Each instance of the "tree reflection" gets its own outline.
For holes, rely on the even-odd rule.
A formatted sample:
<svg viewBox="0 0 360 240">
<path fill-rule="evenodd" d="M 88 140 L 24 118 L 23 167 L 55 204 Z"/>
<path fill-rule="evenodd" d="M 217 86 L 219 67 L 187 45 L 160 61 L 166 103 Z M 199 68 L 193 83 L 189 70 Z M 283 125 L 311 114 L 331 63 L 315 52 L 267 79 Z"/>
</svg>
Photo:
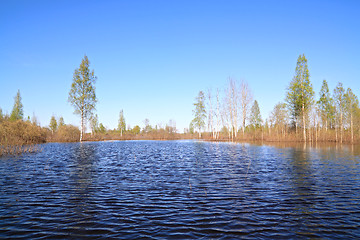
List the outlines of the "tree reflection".
<svg viewBox="0 0 360 240">
<path fill-rule="evenodd" d="M 313 177 L 313 172 L 311 160 L 309 154 L 309 152 L 304 149 L 294 148 L 289 149 L 290 158 L 289 156 L 290 174 L 290 179 L 293 186 L 294 192 L 299 198 L 310 196 L 314 194 L 314 190 L 311 186 L 315 185 L 315 181 Z M 305 144 L 303 148 L 306 148 Z"/>
<path fill-rule="evenodd" d="M 96 207 L 93 200 L 95 194 L 92 185 L 93 185 L 95 169 L 94 168 L 94 164 L 96 160 L 96 150 L 94 145 L 90 143 L 78 143 L 73 149 L 71 160 L 72 161 L 69 166 L 71 174 L 70 175 L 70 191 L 69 200 L 72 211 L 76 214 L 72 216 L 70 220 L 75 223 L 85 223 L 85 225 L 90 225 L 96 223 L 93 215 L 96 211 Z"/>
</svg>

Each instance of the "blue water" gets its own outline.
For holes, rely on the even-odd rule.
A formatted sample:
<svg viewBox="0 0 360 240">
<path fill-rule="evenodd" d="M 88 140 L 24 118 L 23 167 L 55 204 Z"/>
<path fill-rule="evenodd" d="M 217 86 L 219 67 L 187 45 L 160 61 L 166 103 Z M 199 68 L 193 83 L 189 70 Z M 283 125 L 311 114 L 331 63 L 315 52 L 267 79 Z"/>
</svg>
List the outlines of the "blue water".
<svg viewBox="0 0 360 240">
<path fill-rule="evenodd" d="M 125 141 L 121 142 L 61 143 L 44 144 L 40 153 L 0 158 L 0 239 L 92 239 L 235 239 L 309 239 L 316 238 L 343 239 L 360 239 L 360 158 L 351 147 L 277 147 L 262 145 L 199 142 L 195 141 Z"/>
</svg>

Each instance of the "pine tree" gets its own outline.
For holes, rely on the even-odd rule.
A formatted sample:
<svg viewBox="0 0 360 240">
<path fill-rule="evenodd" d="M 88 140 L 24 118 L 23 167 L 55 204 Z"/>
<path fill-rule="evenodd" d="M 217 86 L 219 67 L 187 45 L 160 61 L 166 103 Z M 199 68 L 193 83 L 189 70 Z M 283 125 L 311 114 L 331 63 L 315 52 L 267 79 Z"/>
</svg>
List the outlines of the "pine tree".
<svg viewBox="0 0 360 240">
<path fill-rule="evenodd" d="M 352 92 L 351 88 L 348 88 L 346 92 L 344 97 L 345 99 L 345 105 L 346 117 L 347 121 L 350 126 L 351 136 L 351 143 L 355 142 L 354 141 L 354 118 L 359 108 L 359 101 L 356 95 Z"/>
<path fill-rule="evenodd" d="M 194 103 L 195 109 L 193 110 L 194 118 L 192 122 L 193 122 L 195 129 L 196 127 L 199 131 L 199 138 L 201 138 L 201 131 L 205 126 L 206 113 L 205 106 L 205 97 L 203 92 L 201 91 L 200 91 L 197 98 L 196 97 L 196 102 Z"/>
<path fill-rule="evenodd" d="M 345 90 L 343 87 L 342 83 L 339 82 L 334 90 L 334 97 L 336 112 L 336 125 L 339 130 L 340 127 L 340 141 L 342 144 L 343 140 L 343 131 L 344 121 L 343 123 L 344 118 L 345 108 L 346 108 L 345 101 Z M 337 130 L 336 133 L 336 140 L 338 140 L 337 137 Z"/>
<path fill-rule="evenodd" d="M 310 82 L 310 77 L 308 69 L 307 60 L 304 54 L 298 57 L 297 64 L 295 71 L 295 76 L 291 82 L 287 92 L 286 101 L 288 105 L 292 117 L 295 122 L 299 117 L 302 118 L 303 136 L 303 140 L 306 141 L 306 128 L 307 116 L 313 102 L 313 98 L 314 94 L 312 86 Z"/>
<path fill-rule="evenodd" d="M 64 118 L 61 116 L 59 119 L 58 123 L 58 127 L 61 127 L 65 125 Z"/>
<path fill-rule="evenodd" d="M 123 111 L 122 109 L 119 114 L 118 129 L 120 131 L 120 135 L 122 138 L 124 131 L 125 133 L 126 128 L 126 124 Z"/>
<path fill-rule="evenodd" d="M 257 100 L 255 100 L 252 107 L 251 106 L 250 117 L 250 124 L 256 129 L 261 127 L 262 121 L 261 115 L 260 113 L 260 109 Z"/>
<path fill-rule="evenodd" d="M 255 100 L 250 110 L 250 123 L 253 127 L 255 132 L 254 133 L 254 138 L 256 138 L 256 132 L 258 128 L 260 128 L 262 124 L 262 120 L 259 107 L 258 102 Z"/>
<path fill-rule="evenodd" d="M 53 132 L 57 132 L 56 131 L 58 127 L 58 126 L 55 116 L 52 116 L 50 122 L 49 126 L 52 132 L 53 135 L 55 133 Z"/>
<path fill-rule="evenodd" d="M 331 97 L 327 82 L 326 80 L 323 80 L 322 86 L 320 91 L 319 93 L 320 97 L 318 101 L 317 102 L 318 107 L 319 107 L 321 117 L 323 124 L 323 128 L 324 126 L 327 132 L 327 130 L 329 125 L 333 127 L 334 115 L 334 105 L 332 97 Z"/>
<path fill-rule="evenodd" d="M 13 121 L 19 120 L 23 119 L 23 114 L 24 116 L 23 110 L 23 106 L 21 102 L 20 90 L 19 89 L 14 99 L 14 105 L 10 116 L 10 120 Z"/>
<path fill-rule="evenodd" d="M 105 127 L 101 122 L 99 125 L 99 132 L 104 134 L 105 132 L 106 134 L 106 130 L 107 131 Z"/>
<path fill-rule="evenodd" d="M 90 71 L 89 66 L 89 61 L 87 56 L 85 55 L 78 69 L 75 69 L 73 76 L 73 80 L 69 94 L 68 101 L 74 106 L 75 110 L 75 114 L 79 114 L 81 118 L 80 143 L 82 140 L 86 122 L 92 115 L 95 109 L 95 105 L 97 101 L 94 84 L 95 84 L 97 78 L 94 74 L 94 70 Z"/>
</svg>

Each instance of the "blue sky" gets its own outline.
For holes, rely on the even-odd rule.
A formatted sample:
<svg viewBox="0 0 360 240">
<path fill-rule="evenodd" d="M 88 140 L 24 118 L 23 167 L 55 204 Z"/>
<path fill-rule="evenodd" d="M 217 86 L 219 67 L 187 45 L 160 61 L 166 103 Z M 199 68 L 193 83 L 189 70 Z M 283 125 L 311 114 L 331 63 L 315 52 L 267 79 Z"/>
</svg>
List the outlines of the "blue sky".
<svg viewBox="0 0 360 240">
<path fill-rule="evenodd" d="M 4 112 L 10 113 L 17 90 L 20 89 L 26 117 L 35 114 L 42 126 L 47 126 L 52 115 L 64 117 L 66 123 L 79 125 L 79 117 L 73 114 L 73 108 L 67 101 L 74 70 L 79 66 L 85 53 L 89 58 L 91 67 L 97 76 L 96 91 L 98 99 L 97 112 L 100 121 L 108 128 L 116 128 L 119 112 L 123 108 L 127 124 L 143 126 L 144 119 L 148 118 L 151 124 L 165 124 L 172 118 L 181 132 L 192 119 L 193 102 L 199 91 L 218 88 L 223 92 L 229 77 L 240 81 L 246 79 L 253 93 L 254 99 L 258 100 L 263 118 L 267 117 L 276 103 L 284 99 L 286 88 L 294 75 L 297 57 L 304 53 L 308 60 L 309 69 L 314 90 L 318 93 L 323 79 L 327 79 L 331 91 L 340 80 L 346 87 L 351 87 L 355 94 L 360 96 L 360 1 L 242 1 L 238 0 L 217 1 L 213 0 L 199 1 L 36 1 L 1 0 L 0 6 L 0 106 Z"/>
</svg>

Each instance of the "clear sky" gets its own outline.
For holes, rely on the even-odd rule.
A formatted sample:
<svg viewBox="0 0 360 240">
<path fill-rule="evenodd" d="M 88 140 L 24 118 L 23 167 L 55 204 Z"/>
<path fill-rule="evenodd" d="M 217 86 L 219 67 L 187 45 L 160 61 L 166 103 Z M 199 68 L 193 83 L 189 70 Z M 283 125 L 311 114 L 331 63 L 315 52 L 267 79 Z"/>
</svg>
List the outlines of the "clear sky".
<svg viewBox="0 0 360 240">
<path fill-rule="evenodd" d="M 116 128 L 120 110 L 123 109 L 127 124 L 143 126 L 144 119 L 148 118 L 151 124 L 165 124 L 172 118 L 181 132 L 191 121 L 194 100 L 199 91 L 225 89 L 229 77 L 238 80 L 246 80 L 253 92 L 254 99 L 258 100 L 263 118 L 267 118 L 276 103 L 284 99 L 286 88 L 293 77 L 298 56 L 304 53 L 308 60 L 309 69 L 314 90 L 318 93 L 323 79 L 327 79 L 331 91 L 340 80 L 346 87 L 351 87 L 356 95 L 360 96 L 360 1 L 341 0 L 337 1 L 243 1 L 239 0 L 173 1 L 79 1 L 40 1 L 0 0 L 0 108 L 10 114 L 17 90 L 20 89 L 25 115 L 31 117 L 35 114 L 42 126 L 48 126 L 51 115 L 64 116 L 65 122 L 79 126 L 79 117 L 73 114 L 73 108 L 67 101 L 74 70 L 78 68 L 85 53 L 89 58 L 91 67 L 97 76 L 96 91 L 98 99 L 97 110 L 99 121 L 109 128 Z"/>
</svg>

